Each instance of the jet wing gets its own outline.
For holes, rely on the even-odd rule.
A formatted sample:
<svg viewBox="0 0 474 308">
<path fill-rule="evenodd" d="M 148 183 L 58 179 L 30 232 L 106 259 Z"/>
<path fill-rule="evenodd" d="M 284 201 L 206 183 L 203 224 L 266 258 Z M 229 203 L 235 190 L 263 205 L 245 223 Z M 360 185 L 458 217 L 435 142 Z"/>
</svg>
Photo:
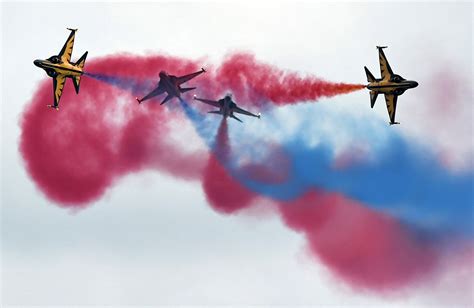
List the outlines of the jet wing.
<svg viewBox="0 0 474 308">
<path fill-rule="evenodd" d="M 51 107 L 57 108 L 59 107 L 59 103 L 63 90 L 66 79 L 66 76 L 61 74 L 53 78 L 53 85 L 54 101 L 54 105 Z"/>
<path fill-rule="evenodd" d="M 390 120 L 390 124 L 397 124 L 399 123 L 395 122 L 395 115 L 396 111 L 397 101 L 398 96 L 393 94 L 385 94 L 386 105 Z"/>
<path fill-rule="evenodd" d="M 383 48 L 385 47 L 378 47 L 379 51 L 379 60 L 380 66 L 381 76 L 383 80 L 388 80 L 393 74 L 393 72 L 385 55 L 383 51 Z"/>
<path fill-rule="evenodd" d="M 139 102 L 141 103 L 141 102 L 149 99 L 156 96 L 161 94 L 165 92 L 164 88 L 160 85 L 153 90 L 144 97 L 142 99 L 138 99 Z"/>
<path fill-rule="evenodd" d="M 256 115 L 252 113 L 238 107 L 234 107 L 232 111 L 238 113 L 249 116 L 251 116 L 260 118 L 260 115 Z"/>
<path fill-rule="evenodd" d="M 198 98 L 195 97 L 194 99 L 202 102 L 209 105 L 219 108 L 223 107 L 222 106 L 219 102 L 219 101 L 210 100 L 206 99 L 202 99 Z"/>
<path fill-rule="evenodd" d="M 177 77 L 177 84 L 179 85 L 192 79 L 205 72 L 204 68 L 203 70 L 202 68 L 200 71 L 186 75 L 179 77 Z"/>
<path fill-rule="evenodd" d="M 58 56 L 60 57 L 63 62 L 70 62 L 71 57 L 73 49 L 74 42 L 75 36 L 75 32 L 78 30 L 76 29 L 67 29 L 71 31 L 71 32 L 68 38 L 60 52 Z"/>
</svg>

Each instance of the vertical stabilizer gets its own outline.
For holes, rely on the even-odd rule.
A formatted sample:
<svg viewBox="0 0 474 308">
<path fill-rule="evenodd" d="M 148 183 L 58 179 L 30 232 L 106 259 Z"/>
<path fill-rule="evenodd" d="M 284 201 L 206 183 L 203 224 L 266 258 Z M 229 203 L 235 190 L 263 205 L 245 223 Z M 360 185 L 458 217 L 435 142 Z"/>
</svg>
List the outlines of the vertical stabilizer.
<svg viewBox="0 0 474 308">
<path fill-rule="evenodd" d="M 368 68 L 364 66 L 364 67 L 366 74 L 368 83 L 369 82 L 375 82 L 376 80 L 372 73 L 368 70 Z"/>
<path fill-rule="evenodd" d="M 87 50 L 81 57 L 74 65 L 82 70 L 83 70 L 84 65 L 88 54 Z"/>
</svg>

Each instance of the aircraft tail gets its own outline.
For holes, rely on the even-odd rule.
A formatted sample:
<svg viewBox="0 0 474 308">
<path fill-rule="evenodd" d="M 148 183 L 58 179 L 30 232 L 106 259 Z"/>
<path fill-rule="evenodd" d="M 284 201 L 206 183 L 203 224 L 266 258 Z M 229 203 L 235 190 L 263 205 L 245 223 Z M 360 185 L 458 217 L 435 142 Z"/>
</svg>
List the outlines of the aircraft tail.
<svg viewBox="0 0 474 308">
<path fill-rule="evenodd" d="M 367 76 L 367 81 L 370 82 L 375 82 L 376 80 L 372 73 L 368 70 L 368 68 L 364 66 L 365 71 Z"/>
<path fill-rule="evenodd" d="M 87 50 L 81 57 L 74 65 L 82 71 L 88 54 Z M 75 76 L 71 79 L 73 79 L 73 81 L 76 93 L 79 93 L 80 82 L 81 80 L 81 76 Z"/>
<path fill-rule="evenodd" d="M 87 50 L 79 59 L 74 65 L 82 70 L 84 66 L 88 53 Z"/>
<path fill-rule="evenodd" d="M 374 91 L 370 91 L 370 96 L 371 108 L 373 108 L 377 98 L 378 94 L 378 92 Z"/>
<path fill-rule="evenodd" d="M 189 88 L 180 88 L 181 93 L 187 92 L 193 90 L 197 88 L 195 87 L 191 87 Z"/>
</svg>

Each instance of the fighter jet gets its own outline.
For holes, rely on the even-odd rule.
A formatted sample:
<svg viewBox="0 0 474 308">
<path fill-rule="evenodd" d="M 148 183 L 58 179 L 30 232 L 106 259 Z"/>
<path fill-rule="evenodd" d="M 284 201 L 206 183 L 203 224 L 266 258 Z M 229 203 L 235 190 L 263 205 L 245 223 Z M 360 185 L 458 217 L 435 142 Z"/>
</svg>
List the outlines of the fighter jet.
<svg viewBox="0 0 474 308">
<path fill-rule="evenodd" d="M 371 108 L 373 108 L 376 100 L 379 93 L 384 93 L 386 104 L 390 120 L 390 125 L 399 124 L 399 122 L 395 122 L 395 116 L 398 96 L 403 94 L 408 89 L 417 87 L 418 83 L 415 81 L 407 80 L 400 76 L 401 75 L 394 74 L 389 64 L 383 51 L 388 46 L 377 46 L 379 53 L 379 58 L 381 75 L 381 79 L 376 79 L 370 71 L 364 66 L 367 77 L 368 84 L 367 87 L 370 91 Z"/>
<path fill-rule="evenodd" d="M 256 115 L 252 113 L 240 108 L 233 102 L 230 94 L 227 94 L 225 97 L 217 101 L 205 99 L 197 98 L 195 94 L 194 99 L 215 107 L 219 108 L 219 110 L 211 111 L 208 113 L 219 114 L 224 116 L 225 118 L 230 117 L 240 122 L 243 122 L 233 114 L 238 113 L 249 116 L 260 118 L 260 113 Z"/>
<path fill-rule="evenodd" d="M 182 88 L 180 85 L 192 79 L 207 71 L 202 67 L 200 71 L 179 77 L 172 75 L 170 75 L 166 72 L 162 70 L 159 74 L 160 79 L 156 88 L 144 97 L 140 99 L 137 97 L 136 99 L 140 105 L 140 103 L 153 97 L 164 93 L 166 91 L 167 95 L 161 103 L 161 105 L 165 103 L 174 97 L 176 97 L 181 101 L 181 93 L 187 92 L 195 89 L 195 87 L 187 88 Z"/>
<path fill-rule="evenodd" d="M 73 49 L 75 34 L 78 29 L 67 29 L 72 31 L 58 55 L 55 55 L 45 60 L 35 60 L 34 65 L 38 66 L 46 71 L 47 75 L 53 78 L 53 83 L 54 103 L 46 106 L 59 110 L 59 103 L 67 76 L 72 79 L 75 87 L 76 93 L 79 93 L 79 88 L 84 66 L 88 52 L 86 51 L 75 63 L 71 62 L 71 57 Z"/>
</svg>

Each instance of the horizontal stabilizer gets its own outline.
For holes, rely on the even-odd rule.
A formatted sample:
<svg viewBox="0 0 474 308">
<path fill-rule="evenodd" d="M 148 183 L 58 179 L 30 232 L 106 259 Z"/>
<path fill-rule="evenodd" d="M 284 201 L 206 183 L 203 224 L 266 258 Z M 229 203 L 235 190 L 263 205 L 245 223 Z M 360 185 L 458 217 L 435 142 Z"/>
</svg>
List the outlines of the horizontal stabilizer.
<svg viewBox="0 0 474 308">
<path fill-rule="evenodd" d="M 371 108 L 373 108 L 377 98 L 378 94 L 378 92 L 374 91 L 370 91 L 370 96 Z"/>
<path fill-rule="evenodd" d="M 79 92 L 80 83 L 81 79 L 81 76 L 75 76 L 71 79 L 73 79 L 73 83 L 75 88 L 76 93 L 78 94 Z"/>
<path fill-rule="evenodd" d="M 216 114 L 220 114 L 218 115 L 222 114 L 220 111 L 210 111 L 207 113 Z"/>
<path fill-rule="evenodd" d="M 196 89 L 196 87 L 191 87 L 189 88 L 180 88 L 180 90 L 182 93 L 190 91 Z"/>
<path fill-rule="evenodd" d="M 239 119 L 239 118 L 232 114 L 231 117 L 240 122 L 243 123 L 243 121 Z"/>
<path fill-rule="evenodd" d="M 375 82 L 376 80 L 372 73 L 368 70 L 368 68 L 364 66 L 364 67 L 366 74 L 368 83 L 369 82 Z"/>
</svg>

